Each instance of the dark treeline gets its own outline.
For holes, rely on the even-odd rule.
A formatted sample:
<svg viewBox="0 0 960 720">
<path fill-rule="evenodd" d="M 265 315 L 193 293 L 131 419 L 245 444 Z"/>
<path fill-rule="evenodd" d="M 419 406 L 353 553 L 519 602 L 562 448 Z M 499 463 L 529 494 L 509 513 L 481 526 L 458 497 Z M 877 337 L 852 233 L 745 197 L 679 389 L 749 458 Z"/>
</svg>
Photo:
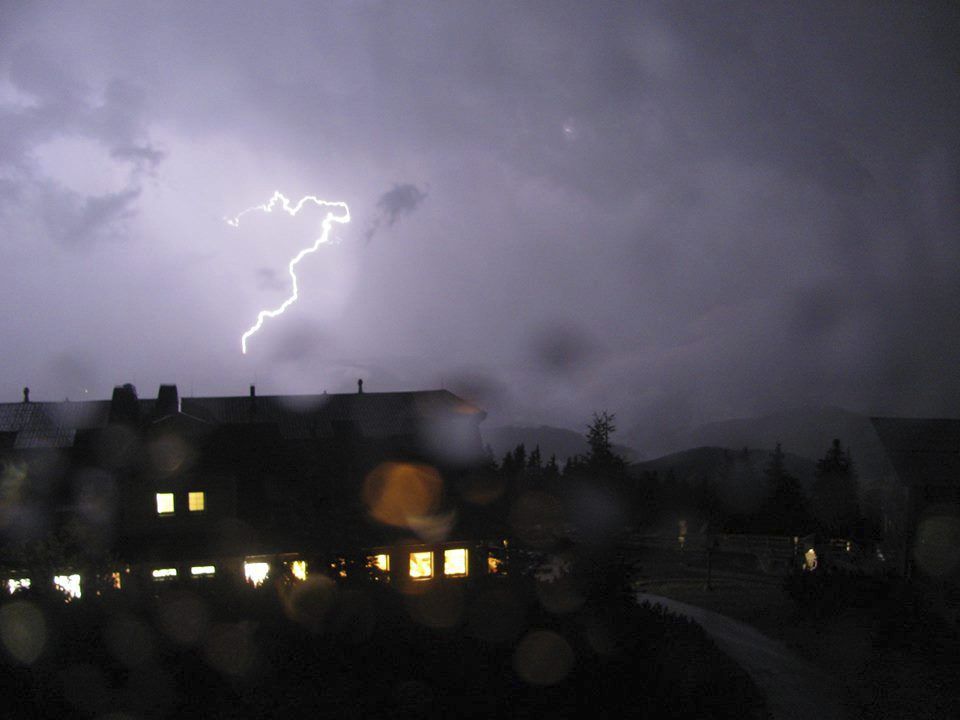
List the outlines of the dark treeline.
<svg viewBox="0 0 960 720">
<path fill-rule="evenodd" d="M 616 495 L 630 527 L 674 533 L 682 519 L 687 533 L 712 532 L 804 535 L 814 532 L 833 537 L 853 537 L 867 542 L 876 536 L 876 523 L 863 518 L 860 507 L 856 466 L 839 440 L 835 440 L 816 464 L 814 484 L 807 488 L 788 469 L 787 456 L 780 443 L 769 453 L 746 449 L 703 448 L 687 453 L 675 464 L 652 470 L 630 465 L 614 452 L 611 436 L 615 431 L 614 416 L 604 412 L 594 415 L 586 434 L 589 450 L 586 455 L 570 457 L 562 466 L 554 456 L 543 458 L 538 447 L 529 450 L 521 443 L 498 461 L 488 453 L 487 469 L 518 496 L 528 491 L 547 491 L 563 496 L 570 484 L 590 484 Z"/>
</svg>

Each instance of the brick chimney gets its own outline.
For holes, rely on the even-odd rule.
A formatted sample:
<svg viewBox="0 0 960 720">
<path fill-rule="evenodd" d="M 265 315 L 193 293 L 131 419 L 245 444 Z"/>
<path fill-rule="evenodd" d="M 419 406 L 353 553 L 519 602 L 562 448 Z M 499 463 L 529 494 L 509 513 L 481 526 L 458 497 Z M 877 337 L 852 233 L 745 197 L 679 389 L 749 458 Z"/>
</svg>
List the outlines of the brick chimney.
<svg viewBox="0 0 960 720">
<path fill-rule="evenodd" d="M 120 386 L 116 386 L 113 391 L 109 413 L 109 422 L 135 425 L 139 422 L 139 402 L 135 386 L 129 383 Z"/>
</svg>

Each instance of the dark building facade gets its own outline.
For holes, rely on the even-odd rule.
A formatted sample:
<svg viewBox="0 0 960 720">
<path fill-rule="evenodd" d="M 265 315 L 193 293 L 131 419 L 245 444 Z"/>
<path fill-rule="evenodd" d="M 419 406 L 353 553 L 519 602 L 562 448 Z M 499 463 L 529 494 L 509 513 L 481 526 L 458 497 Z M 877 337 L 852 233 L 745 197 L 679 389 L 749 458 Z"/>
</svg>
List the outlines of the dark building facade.
<svg viewBox="0 0 960 720">
<path fill-rule="evenodd" d="M 235 574 L 255 580 L 283 566 L 299 576 L 307 565 L 346 563 L 346 556 L 364 556 L 381 571 L 401 563 L 407 578 L 468 574 L 470 564 L 489 561 L 467 545 L 481 541 L 486 529 L 458 518 L 452 487 L 478 463 L 482 453 L 479 426 L 486 413 L 447 391 L 363 393 L 295 396 L 258 396 L 253 385 L 246 396 L 181 398 L 176 385 L 163 385 L 155 398 L 141 399 L 132 385 L 117 386 L 110 401 L 31 402 L 26 390 L 23 402 L 0 404 L 0 462 L 4 468 L 0 517 L 6 581 L 11 590 L 31 574 L 70 577 L 107 573 L 117 582 L 117 573 L 150 579 Z M 402 558 L 390 548 L 410 546 Z"/>
</svg>

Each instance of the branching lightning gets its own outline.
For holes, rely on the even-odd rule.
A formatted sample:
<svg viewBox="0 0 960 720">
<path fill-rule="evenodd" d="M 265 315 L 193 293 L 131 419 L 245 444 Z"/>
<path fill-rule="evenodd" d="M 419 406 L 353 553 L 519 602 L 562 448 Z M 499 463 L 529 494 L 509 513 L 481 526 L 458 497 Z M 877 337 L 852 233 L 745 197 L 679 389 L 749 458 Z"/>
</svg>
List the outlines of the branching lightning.
<svg viewBox="0 0 960 720">
<path fill-rule="evenodd" d="M 326 201 L 313 196 L 304 196 L 294 205 L 277 190 L 267 203 L 247 208 L 232 219 L 224 218 L 230 226 L 239 227 L 240 219 L 249 212 L 259 211 L 270 213 L 277 207 L 294 217 L 306 203 L 312 203 L 323 208 L 330 208 L 322 221 L 322 233 L 310 246 L 300 251 L 288 264 L 288 269 L 292 282 L 292 293 L 277 309 L 260 311 L 255 324 L 242 335 L 241 342 L 242 353 L 247 354 L 247 340 L 260 329 L 267 317 L 272 318 L 281 314 L 298 299 L 298 280 L 294 268 L 304 257 L 316 251 L 320 246 L 329 242 L 332 223 L 350 223 L 350 213 L 346 203 Z M 342 211 L 339 215 L 335 210 Z"/>
</svg>

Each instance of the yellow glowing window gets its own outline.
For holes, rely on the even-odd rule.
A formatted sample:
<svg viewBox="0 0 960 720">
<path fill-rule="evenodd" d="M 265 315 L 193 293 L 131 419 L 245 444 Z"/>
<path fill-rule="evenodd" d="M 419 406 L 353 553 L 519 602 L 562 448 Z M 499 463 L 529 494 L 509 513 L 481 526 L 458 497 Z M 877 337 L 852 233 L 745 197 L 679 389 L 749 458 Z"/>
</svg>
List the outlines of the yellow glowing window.
<svg viewBox="0 0 960 720">
<path fill-rule="evenodd" d="M 246 581 L 257 587 L 263 584 L 269 575 L 270 567 L 268 563 L 264 562 L 245 562 L 244 566 L 244 570 Z"/>
<path fill-rule="evenodd" d="M 205 493 L 202 491 L 188 492 L 188 508 L 190 512 L 201 512 L 205 510 Z"/>
<path fill-rule="evenodd" d="M 416 579 L 428 579 L 433 577 L 433 552 L 415 552 L 410 554 L 410 570 L 409 568 L 410 577 Z"/>
<path fill-rule="evenodd" d="M 162 580 L 176 577 L 178 573 L 176 568 L 160 568 L 152 570 L 152 577 L 157 580 Z"/>
<path fill-rule="evenodd" d="M 71 574 L 69 575 L 58 575 L 53 578 L 54 585 L 70 598 L 81 598 L 81 576 L 78 574 Z"/>
<path fill-rule="evenodd" d="M 174 493 L 156 493 L 156 499 L 157 511 L 158 515 L 164 515 L 173 514 L 175 510 L 174 499 Z"/>
<path fill-rule="evenodd" d="M 505 563 L 503 559 L 490 555 L 487 557 L 487 570 L 489 574 L 503 574 L 505 571 Z"/>
<path fill-rule="evenodd" d="M 378 554 L 376 555 L 367 556 L 367 568 L 375 568 L 385 572 L 389 572 L 389 554 Z"/>
<path fill-rule="evenodd" d="M 211 576 L 215 574 L 215 567 L 211 565 L 206 566 L 195 566 L 191 567 L 191 575 L 196 577 L 197 576 Z"/>
<path fill-rule="evenodd" d="M 303 560 L 296 560 L 291 562 L 289 566 L 292 575 L 299 580 L 306 580 L 307 576 L 307 563 Z"/>
<path fill-rule="evenodd" d="M 457 548 L 455 549 L 448 549 L 444 551 L 444 574 L 448 576 L 466 576 L 468 573 L 468 551 L 464 548 Z"/>
</svg>

